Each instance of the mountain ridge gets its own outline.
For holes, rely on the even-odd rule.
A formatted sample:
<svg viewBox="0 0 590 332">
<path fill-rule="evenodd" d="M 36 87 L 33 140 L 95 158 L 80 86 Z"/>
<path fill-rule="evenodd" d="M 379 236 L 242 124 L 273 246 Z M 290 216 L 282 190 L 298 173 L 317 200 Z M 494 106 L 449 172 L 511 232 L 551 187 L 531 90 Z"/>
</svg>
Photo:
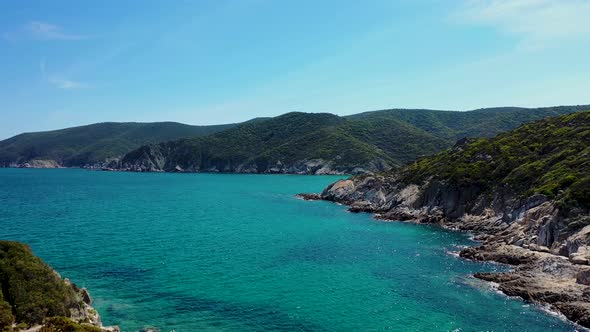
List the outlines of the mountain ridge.
<svg viewBox="0 0 590 332">
<path fill-rule="evenodd" d="M 134 149 L 144 144 L 209 134 L 229 128 L 236 124 L 205 126 L 193 126 L 175 122 L 156 122 L 152 123 L 132 122 L 102 122 L 94 124 L 49 131 L 24 133 L 9 138 L 0 142 L 0 166 L 6 167 L 11 165 L 20 166 L 33 160 L 54 160 L 54 165 L 67 167 L 104 162 L 110 159 L 117 158 Z"/>
<path fill-rule="evenodd" d="M 399 167 L 421 156 L 433 154 L 451 146 L 459 138 L 466 136 L 491 136 L 513 128 L 525 122 L 551 116 L 579 111 L 590 106 L 564 106 L 535 109 L 509 109 L 499 108 L 485 112 L 480 111 L 464 112 L 419 110 L 392 110 L 376 111 L 341 117 L 327 113 L 310 113 L 294 112 L 250 124 L 246 123 L 224 131 L 197 139 L 176 141 L 142 147 L 125 155 L 119 163 L 111 165 L 114 169 L 135 171 L 277 173 L 312 174 L 354 174 L 386 170 L 393 167 Z M 291 133 L 295 121 L 315 121 L 322 117 L 325 122 Z M 289 133 L 280 140 L 269 139 L 264 135 L 283 135 Z"/>
<path fill-rule="evenodd" d="M 145 171 L 204 171 L 313 174 L 356 173 L 382 170 L 403 165 L 421 156 L 429 155 L 449 147 L 458 139 L 467 136 L 492 136 L 526 122 L 549 116 L 579 111 L 590 106 L 560 106 L 534 109 L 506 107 L 461 112 L 417 109 L 394 109 L 365 112 L 341 117 L 330 113 L 313 113 L 293 112 L 270 118 L 255 118 L 239 124 L 204 126 L 194 126 L 173 122 L 142 123 L 138 122 L 107 122 L 52 131 L 24 133 L 0 142 L 0 167 L 77 167 Z M 291 131 L 295 121 L 317 121 L 323 122 L 304 131 Z M 282 132 L 290 133 L 291 137 L 280 137 Z M 221 151 L 211 152 L 211 146 L 215 146 Z M 153 151 L 155 155 L 148 157 L 149 151 Z M 275 135 L 273 139 L 262 135 Z M 296 152 L 302 149 L 306 154 Z M 203 161 L 209 155 L 211 160 Z M 225 150 L 234 151 L 230 155 Z"/>
</svg>

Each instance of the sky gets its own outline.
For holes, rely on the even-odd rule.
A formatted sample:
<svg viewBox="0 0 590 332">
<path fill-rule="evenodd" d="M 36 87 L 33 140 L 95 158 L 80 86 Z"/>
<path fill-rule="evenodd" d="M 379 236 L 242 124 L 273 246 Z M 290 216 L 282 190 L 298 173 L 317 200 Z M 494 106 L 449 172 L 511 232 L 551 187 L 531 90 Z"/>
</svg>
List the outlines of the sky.
<svg viewBox="0 0 590 332">
<path fill-rule="evenodd" d="M 540 106 L 590 104 L 590 59 L 590 0 L 297 0 L 187 0 L 0 1 L 0 140 L 24 132 L 48 130 L 105 121 L 174 121 L 192 124 L 214 124 L 238 122 L 261 116 L 273 116 L 293 111 L 333 113 L 343 115 L 388 108 L 420 108 L 463 110 L 497 106 Z"/>
</svg>

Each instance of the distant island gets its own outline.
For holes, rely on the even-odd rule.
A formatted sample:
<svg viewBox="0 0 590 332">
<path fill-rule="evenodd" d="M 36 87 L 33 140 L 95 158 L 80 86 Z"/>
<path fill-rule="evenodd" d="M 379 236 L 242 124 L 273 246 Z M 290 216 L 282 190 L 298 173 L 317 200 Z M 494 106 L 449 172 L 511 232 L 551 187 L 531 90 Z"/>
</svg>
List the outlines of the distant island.
<svg viewBox="0 0 590 332">
<path fill-rule="evenodd" d="M 462 249 L 460 256 L 471 259 L 504 263 L 514 266 L 513 271 L 500 273 L 477 273 L 474 277 L 497 283 L 499 290 L 510 296 L 518 296 L 535 303 L 547 304 L 578 324 L 590 328 L 590 202 L 590 110 L 536 121 L 490 139 L 462 139 L 450 149 L 430 157 L 421 158 L 400 169 L 371 175 L 361 175 L 333 183 L 320 194 L 302 194 L 304 199 L 321 199 L 349 205 L 352 212 L 372 212 L 377 219 L 397 221 L 404 220 L 419 223 L 437 223 L 448 229 L 471 231 L 482 243 L 480 247 Z"/>
<path fill-rule="evenodd" d="M 360 174 L 397 168 L 422 156 L 434 154 L 452 146 L 457 140 L 466 137 L 489 137 L 515 128 L 524 123 L 548 117 L 590 109 L 590 106 L 560 106 L 532 109 L 511 107 L 480 109 L 466 112 L 406 109 L 396 109 L 368 112 L 343 117 L 326 113 L 289 113 L 273 118 L 257 118 L 243 123 L 212 126 L 192 126 L 176 123 L 103 123 L 54 131 L 22 134 L 0 142 L 0 167 L 30 167 L 34 168 L 79 167 L 93 169 L 138 171 L 270 173 L 309 174 Z"/>
<path fill-rule="evenodd" d="M 73 332 L 114 332 L 119 331 L 118 327 L 103 327 L 99 314 L 91 305 L 91 298 L 86 288 L 79 288 L 68 280 L 63 280 L 55 271 L 33 254 L 30 248 L 26 245 L 21 243 L 8 241 L 0 241 L 0 331 L 5 332 L 25 330 L 31 331 L 48 332 L 68 331 Z"/>
</svg>

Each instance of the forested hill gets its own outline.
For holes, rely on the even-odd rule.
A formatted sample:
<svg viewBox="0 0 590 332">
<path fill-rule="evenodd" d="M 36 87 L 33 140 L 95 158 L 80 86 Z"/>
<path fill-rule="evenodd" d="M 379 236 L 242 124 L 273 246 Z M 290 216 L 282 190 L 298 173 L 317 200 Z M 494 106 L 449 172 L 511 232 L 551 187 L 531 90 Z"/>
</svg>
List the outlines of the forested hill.
<svg viewBox="0 0 590 332">
<path fill-rule="evenodd" d="M 116 167 L 124 170 L 147 171 L 192 171 L 319 174 L 354 173 L 383 170 L 402 165 L 421 156 L 433 154 L 453 145 L 458 138 L 467 136 L 488 137 L 514 128 L 526 122 L 550 116 L 570 113 L 590 108 L 590 106 L 566 106 L 558 107 L 530 109 L 518 108 L 505 108 L 483 109 L 465 112 L 422 110 L 383 110 L 342 117 L 331 114 L 293 113 L 243 124 L 215 134 L 198 138 L 142 146 L 126 155 Z"/>
<path fill-rule="evenodd" d="M 234 125 L 193 126 L 174 122 L 140 123 L 120 123 L 108 122 L 51 131 L 28 133 L 18 135 L 0 142 L 0 167 L 19 166 L 29 163 L 33 166 L 43 167 L 62 166 L 81 166 L 102 162 L 121 157 L 126 153 L 142 145 L 183 138 L 207 135 L 233 127 Z"/>
<path fill-rule="evenodd" d="M 425 109 L 394 109 L 368 112 L 351 115 L 346 118 L 357 120 L 368 120 L 374 123 L 385 122 L 393 120 L 398 120 L 419 128 L 436 136 L 454 141 L 466 137 L 492 137 L 499 133 L 511 130 L 522 124 L 534 121 L 544 117 L 557 116 L 590 109 L 590 105 L 578 105 L 576 106 L 561 106 L 537 108 L 504 107 L 486 108 L 463 112 L 429 110 Z"/>
<path fill-rule="evenodd" d="M 590 106 L 562 106 L 536 109 L 514 108 L 493 108 L 462 112 L 449 111 L 396 109 L 368 112 L 342 117 L 331 114 L 290 113 L 272 118 L 258 118 L 239 124 L 195 126 L 171 122 L 147 123 L 101 123 L 52 131 L 21 134 L 0 142 L 0 167 L 107 167 L 138 170 L 162 170 L 303 173 L 318 173 L 360 172 L 368 170 L 381 170 L 404 164 L 420 156 L 429 155 L 447 148 L 462 137 L 488 137 L 515 128 L 523 123 L 550 116 L 570 113 L 590 108 Z"/>
</svg>

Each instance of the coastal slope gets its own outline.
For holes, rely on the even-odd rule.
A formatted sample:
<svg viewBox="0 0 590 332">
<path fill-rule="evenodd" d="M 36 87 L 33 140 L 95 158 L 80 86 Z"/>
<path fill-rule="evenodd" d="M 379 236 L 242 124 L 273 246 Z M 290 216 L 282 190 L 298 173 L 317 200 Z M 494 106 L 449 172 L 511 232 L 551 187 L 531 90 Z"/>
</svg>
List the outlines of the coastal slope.
<svg viewBox="0 0 590 332">
<path fill-rule="evenodd" d="M 146 171 L 193 171 L 256 173 L 300 173 L 304 174 L 355 173 L 360 171 L 356 168 L 364 167 L 373 170 L 386 170 L 396 163 L 386 152 L 367 141 L 354 136 L 347 128 L 349 121 L 336 115 L 325 113 L 307 113 L 293 112 L 277 117 L 244 124 L 216 134 L 205 137 L 145 146 L 129 153 L 122 159 L 120 168 L 125 170 Z M 437 144 L 437 139 L 417 134 L 426 141 L 431 141 Z"/>
<path fill-rule="evenodd" d="M 465 137 L 489 137 L 514 128 L 524 123 L 550 116 L 566 114 L 590 108 L 586 106 L 559 106 L 532 109 L 510 107 L 481 109 L 465 112 L 416 109 L 393 109 L 367 112 L 343 117 L 325 113 L 315 114 L 295 112 L 272 118 L 257 118 L 238 124 L 195 126 L 171 122 L 143 123 L 101 123 L 52 131 L 21 134 L 0 142 L 0 167 L 22 167 L 41 168 L 74 167 L 143 171 L 233 172 L 318 174 L 361 173 L 380 171 L 403 165 L 421 156 L 430 155 L 450 147 L 457 139 Z"/>
<path fill-rule="evenodd" d="M 484 109 L 466 112 L 423 110 L 383 110 L 342 117 L 327 113 L 318 114 L 295 112 L 243 124 L 215 134 L 203 137 L 143 146 L 129 153 L 113 169 L 136 171 L 274 173 L 315 174 L 355 174 L 382 171 L 401 166 L 421 156 L 433 154 L 451 146 L 457 139 L 466 136 L 491 136 L 516 127 L 526 122 L 541 119 L 548 116 L 566 114 L 581 110 L 581 106 L 563 106 L 535 109 L 513 108 Z"/>
<path fill-rule="evenodd" d="M 472 259 L 496 261 L 516 266 L 511 272 L 475 274 L 477 278 L 497 282 L 500 290 L 509 295 L 515 295 L 534 302 L 548 304 L 572 320 L 586 327 L 590 326 L 590 190 L 590 111 L 550 118 L 524 125 L 512 131 L 490 138 L 460 140 L 452 148 L 433 156 L 420 159 L 399 170 L 355 177 L 333 183 L 319 195 L 303 196 L 347 204 L 353 212 L 370 212 L 380 219 L 396 221 L 405 220 L 421 223 L 437 223 L 447 228 L 471 231 L 483 242 L 481 246 L 462 250 L 461 256 Z"/>
<path fill-rule="evenodd" d="M 24 133 L 5 140 L 0 141 L 0 167 L 35 167 L 42 168 L 98 166 L 105 165 L 142 145 L 183 138 L 207 135 L 233 127 L 235 124 L 207 126 L 194 126 L 172 122 L 140 123 L 123 123 L 108 122 L 44 132 Z"/>
<path fill-rule="evenodd" d="M 98 332 L 118 331 L 118 327 L 103 327 L 99 315 L 91 306 L 91 299 L 86 289 L 78 287 L 66 279 L 62 280 L 60 276 L 40 259 L 34 255 L 29 247 L 22 243 L 7 241 L 0 241 L 0 331 L 10 331 L 30 328 L 33 331 L 49 332 L 53 331 Z"/>
</svg>

